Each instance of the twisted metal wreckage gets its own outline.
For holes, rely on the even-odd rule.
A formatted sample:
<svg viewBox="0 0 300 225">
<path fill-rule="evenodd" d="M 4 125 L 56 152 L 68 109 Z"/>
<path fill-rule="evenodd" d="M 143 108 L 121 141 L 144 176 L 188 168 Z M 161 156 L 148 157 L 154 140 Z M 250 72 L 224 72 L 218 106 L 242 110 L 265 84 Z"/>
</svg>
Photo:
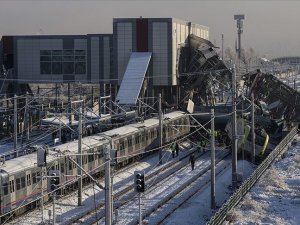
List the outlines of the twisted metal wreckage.
<svg viewBox="0 0 300 225">
<path fill-rule="evenodd" d="M 190 98 L 197 105 L 215 105 L 216 101 L 215 97 L 221 93 L 226 88 L 230 87 L 231 72 L 220 58 L 214 49 L 217 47 L 207 40 L 194 35 L 189 35 L 188 38 L 187 44 L 181 47 L 179 52 L 178 75 L 179 73 L 180 84 L 183 90 L 182 102 L 186 102 Z"/>
<path fill-rule="evenodd" d="M 195 109 L 199 106 L 203 106 L 214 107 L 217 112 L 221 107 L 216 104 L 217 96 L 223 100 L 221 93 L 231 88 L 231 84 L 232 72 L 219 57 L 215 49 L 216 47 L 210 42 L 194 35 L 189 35 L 187 43 L 181 47 L 178 54 L 179 61 L 177 67 L 182 90 L 181 103 L 185 107 L 189 99 L 195 103 Z M 259 70 L 251 73 L 245 74 L 242 78 L 243 87 L 246 94 L 246 98 L 250 99 L 253 92 L 256 104 L 260 107 L 256 107 L 256 112 L 255 131 L 257 135 L 256 143 L 258 151 L 257 155 L 264 153 L 269 144 L 269 151 L 275 143 L 278 135 L 282 136 L 281 132 L 284 122 L 300 122 L 300 93 L 285 84 L 271 74 L 263 74 Z M 244 139 L 239 141 L 241 147 L 250 146 L 251 139 L 250 130 L 250 121 L 249 112 L 243 113 L 239 113 L 242 121 L 238 126 L 243 126 L 238 129 L 240 134 Z M 242 102 L 246 109 L 249 102 L 245 101 L 245 98 L 240 96 L 237 101 Z M 230 116 L 224 119 L 220 123 L 231 123 Z M 228 137 L 231 137 L 230 133 L 227 128 Z M 252 149 L 244 149 L 250 152 Z M 231 110 L 229 105 L 227 109 Z M 248 113 L 248 116 L 243 116 Z"/>
</svg>

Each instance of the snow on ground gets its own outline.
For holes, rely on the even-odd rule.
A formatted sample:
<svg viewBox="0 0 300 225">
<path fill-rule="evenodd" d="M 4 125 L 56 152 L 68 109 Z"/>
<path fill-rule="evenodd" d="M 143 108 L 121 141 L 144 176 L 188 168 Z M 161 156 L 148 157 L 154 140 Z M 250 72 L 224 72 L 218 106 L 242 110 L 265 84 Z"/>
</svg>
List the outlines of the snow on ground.
<svg viewBox="0 0 300 225">
<path fill-rule="evenodd" d="M 286 224 L 296 225 L 300 225 L 300 138 L 298 135 L 297 140 L 298 142 L 296 146 L 292 147 L 283 155 L 283 159 L 280 159 L 273 164 L 260 179 L 259 181 L 245 197 L 241 203 L 229 215 L 229 219 L 231 219 L 233 224 L 237 225 L 248 224 L 269 224 L 288 225 Z"/>
<path fill-rule="evenodd" d="M 195 195 L 185 203 L 166 219 L 163 224 L 167 225 L 181 225 L 185 224 L 194 225 L 192 224 L 199 225 L 205 224 L 215 212 L 215 210 L 210 210 L 210 185 L 207 185 L 203 190 Z M 229 198 L 232 193 L 231 184 L 231 175 L 232 169 L 230 165 L 223 173 L 216 177 L 216 197 L 217 207 L 219 207 Z M 238 171 L 243 173 L 243 178 L 244 180 L 253 172 L 255 168 L 252 164 L 247 161 L 241 160 L 243 161 L 238 161 Z"/>
<path fill-rule="evenodd" d="M 203 156 L 196 160 L 195 164 L 195 168 L 192 172 L 190 164 L 188 164 L 177 171 L 175 171 L 167 178 L 163 180 L 160 180 L 159 177 L 152 184 L 148 186 L 146 191 L 143 196 L 142 199 L 143 210 L 148 210 L 161 202 L 171 194 L 171 195 L 186 182 L 191 178 L 195 176 L 206 168 L 210 166 L 210 154 L 204 154 Z M 134 199 L 118 209 L 118 221 L 115 223 L 121 225 L 130 223 L 138 218 L 138 207 L 137 203 Z M 224 153 L 223 151 L 217 152 L 216 157 L 220 158 Z M 186 159 L 187 162 L 189 159 Z"/>
<path fill-rule="evenodd" d="M 95 191 L 91 184 L 88 188 L 84 188 L 83 195 L 83 205 L 78 207 L 77 204 L 77 192 L 75 192 L 67 198 L 58 199 L 57 202 L 56 213 L 60 224 L 64 224 L 70 219 L 83 214 L 95 207 L 94 196 L 94 190 L 95 192 L 95 199 L 98 204 L 104 201 L 104 191 L 95 186 Z M 133 183 L 134 178 L 133 177 L 134 171 L 139 170 L 144 170 L 146 174 L 149 172 L 153 172 L 160 169 L 160 168 L 173 160 L 178 160 L 178 158 L 172 159 L 171 152 L 168 148 L 168 150 L 164 151 L 163 158 L 163 165 L 161 166 L 158 165 L 158 156 L 159 155 L 155 154 L 144 159 L 141 162 L 127 168 L 122 171 L 118 172 L 114 175 L 114 193 L 119 191 L 125 188 L 129 185 Z M 8 223 L 7 224 L 21 225 L 30 224 L 32 225 L 40 223 L 42 217 L 41 210 L 38 209 Z M 47 204 L 44 209 L 44 218 L 49 221 L 48 210 L 52 210 L 52 204 Z M 181 157 L 188 153 L 189 150 L 180 151 L 180 157 Z M 184 146 L 186 147 L 189 145 L 185 142 Z M 104 182 L 100 182 L 103 186 L 104 186 Z"/>
</svg>

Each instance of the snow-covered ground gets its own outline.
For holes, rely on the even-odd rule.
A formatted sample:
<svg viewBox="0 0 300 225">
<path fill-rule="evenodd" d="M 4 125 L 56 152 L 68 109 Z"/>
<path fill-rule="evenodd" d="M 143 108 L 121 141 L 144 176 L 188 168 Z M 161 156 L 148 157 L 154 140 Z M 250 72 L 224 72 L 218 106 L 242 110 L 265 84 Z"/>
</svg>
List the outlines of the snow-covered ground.
<svg viewBox="0 0 300 225">
<path fill-rule="evenodd" d="M 273 164 L 260 179 L 259 181 L 245 197 L 241 203 L 229 214 L 228 219 L 231 219 L 232 223 L 236 225 L 249 224 L 269 224 L 288 225 L 286 224 L 296 225 L 300 225 L 300 138 L 298 135 L 297 140 L 298 142 L 296 146 L 290 147 L 288 151 L 283 155 L 283 159 L 280 159 Z"/>
<path fill-rule="evenodd" d="M 207 185 L 202 191 L 196 194 L 173 213 L 165 220 L 163 224 L 174 225 L 181 225 L 185 224 L 194 225 L 204 225 L 216 211 L 210 209 L 210 185 Z M 216 197 L 217 207 L 219 207 L 229 198 L 232 193 L 231 184 L 232 177 L 231 176 L 232 171 L 230 166 L 222 173 L 216 177 Z M 253 172 L 255 168 L 252 164 L 247 161 L 238 161 L 238 171 L 243 173 L 243 179 L 247 179 L 248 176 Z"/>
</svg>

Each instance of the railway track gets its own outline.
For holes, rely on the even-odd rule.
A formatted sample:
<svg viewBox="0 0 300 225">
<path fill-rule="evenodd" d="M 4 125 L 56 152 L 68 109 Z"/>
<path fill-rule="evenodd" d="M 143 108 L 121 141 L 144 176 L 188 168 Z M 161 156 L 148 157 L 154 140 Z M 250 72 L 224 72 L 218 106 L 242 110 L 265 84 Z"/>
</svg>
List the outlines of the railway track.
<svg viewBox="0 0 300 225">
<path fill-rule="evenodd" d="M 146 211 L 144 217 L 143 215 L 143 220 L 149 225 L 157 225 L 161 224 L 179 208 L 188 201 L 194 196 L 200 192 L 205 190 L 205 188 L 209 185 L 211 180 L 210 177 L 210 168 L 204 173 L 202 173 L 187 182 L 185 187 L 184 186 L 173 194 L 171 198 L 167 198 L 165 199 L 155 207 L 153 209 Z M 216 176 L 220 175 L 224 172 L 231 166 L 231 160 L 225 161 L 224 159 L 217 162 L 216 172 Z M 136 221 L 130 224 L 138 224 L 138 221 Z M 228 156 L 224 158 L 226 159 L 228 157 Z"/>
<path fill-rule="evenodd" d="M 160 179 L 165 179 L 170 176 L 171 176 L 173 171 L 179 169 L 188 164 L 187 158 L 197 150 L 193 149 L 192 148 L 191 152 L 180 158 L 179 161 L 172 161 L 158 169 L 147 175 L 146 176 L 146 185 L 154 181 L 159 173 L 160 175 Z M 63 223 L 64 225 L 79 224 L 91 224 L 95 223 L 99 220 L 103 219 L 105 216 L 104 208 L 105 204 L 101 203 L 96 205 L 96 210 L 95 208 L 89 212 L 81 216 L 79 216 L 68 221 Z M 123 205 L 136 194 L 134 190 L 134 185 L 132 181 L 131 184 L 127 186 L 123 189 L 114 194 L 114 210 L 119 208 Z M 97 217 L 95 214 L 95 210 L 100 211 L 101 212 L 97 212 Z M 198 155 L 199 157 L 204 154 L 209 154 L 207 153 L 203 153 Z"/>
<path fill-rule="evenodd" d="M 165 188 L 165 184 L 172 181 L 174 173 L 181 173 L 179 172 L 188 169 L 190 171 L 188 158 L 187 160 L 183 160 L 180 164 L 176 163 L 175 165 L 170 166 L 166 166 L 163 175 L 161 171 L 159 178 L 156 173 L 150 178 L 146 175 L 146 186 L 148 186 L 146 193 L 147 196 L 149 196 L 153 193 L 157 192 L 157 188 L 161 192 L 165 191 L 168 192 L 168 190 L 164 190 Z M 122 212 L 124 208 L 132 211 L 134 207 L 136 212 L 136 206 L 134 202 L 136 193 L 134 192 L 134 188 L 135 187 L 131 186 L 131 191 L 126 194 L 128 195 L 120 195 L 117 199 L 115 196 L 114 200 L 115 204 L 114 205 L 114 210 L 118 210 Z M 104 209 L 99 212 L 100 207 L 98 209 L 97 217 L 93 214 L 90 216 L 85 216 L 80 219 L 77 223 L 86 224 L 90 225 L 91 224 L 97 224 L 97 220 L 102 225 L 105 214 Z M 204 167 L 199 176 L 203 175 L 208 169 L 210 163 L 206 161 L 211 157 L 209 157 L 209 153 L 203 153 L 201 159 L 203 158 L 203 162 L 207 162 L 207 166 Z M 226 152 L 219 152 L 218 156 L 220 160 L 225 157 L 227 157 L 223 155 L 227 155 L 230 153 Z M 135 224 L 135 222 L 129 221 L 122 221 L 116 224 L 124 224 L 131 223 Z M 173 191 L 169 196 L 170 200 L 174 194 Z M 151 208 L 156 207 L 155 203 Z M 151 202 L 153 198 L 149 197 Z M 184 187 L 187 184 L 183 184 Z M 154 196 L 157 194 L 153 194 Z M 194 177 L 191 178 L 194 179 Z"/>
</svg>

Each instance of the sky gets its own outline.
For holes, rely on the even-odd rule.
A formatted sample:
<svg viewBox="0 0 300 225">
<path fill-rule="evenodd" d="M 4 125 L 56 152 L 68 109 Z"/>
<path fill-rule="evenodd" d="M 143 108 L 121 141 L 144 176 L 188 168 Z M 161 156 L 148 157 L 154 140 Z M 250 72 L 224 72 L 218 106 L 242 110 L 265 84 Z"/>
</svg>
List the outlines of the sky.
<svg viewBox="0 0 300 225">
<path fill-rule="evenodd" d="M 234 49 L 237 33 L 236 22 L 233 18 L 234 14 L 245 14 L 246 18 L 244 22 L 244 31 L 242 35 L 242 47 L 246 49 L 252 48 L 261 56 L 269 58 L 283 56 L 300 56 L 300 31 L 299 27 L 300 17 L 300 1 L 295 0 L 291 1 L 267 0 L 263 1 L 257 0 L 248 1 L 244 0 L 227 1 L 205 0 L 167 0 L 163 1 L 155 0 L 134 0 L 132 1 L 122 0 L 31 0 L 0 0 L 0 35 L 28 35 L 43 34 L 47 35 L 58 34 L 112 33 L 112 19 L 124 17 L 174 17 L 210 27 L 210 41 L 221 47 L 221 34 L 224 34 L 224 47 L 230 47 Z"/>
</svg>

